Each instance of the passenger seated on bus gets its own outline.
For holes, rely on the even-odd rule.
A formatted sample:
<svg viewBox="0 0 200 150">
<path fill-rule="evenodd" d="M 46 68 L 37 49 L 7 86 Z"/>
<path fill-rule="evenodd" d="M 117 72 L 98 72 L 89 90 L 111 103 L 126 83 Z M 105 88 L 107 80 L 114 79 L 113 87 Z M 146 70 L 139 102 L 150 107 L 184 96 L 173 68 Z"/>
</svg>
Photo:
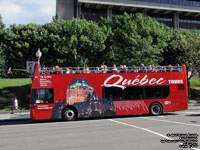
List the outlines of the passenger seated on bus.
<svg viewBox="0 0 200 150">
<path fill-rule="evenodd" d="M 173 68 L 171 64 L 169 64 L 166 69 L 166 72 L 172 72 L 173 70 Z"/>
<path fill-rule="evenodd" d="M 89 74 L 90 72 L 89 67 L 86 67 L 85 71 L 84 69 L 84 73 Z"/>
<path fill-rule="evenodd" d="M 133 64 L 131 72 L 135 73 L 138 72 L 138 67 L 137 67 L 134 65 Z"/>
<path fill-rule="evenodd" d="M 48 67 L 46 70 L 46 74 L 50 74 L 50 69 Z"/>
<path fill-rule="evenodd" d="M 141 64 L 141 66 L 139 70 L 139 72 L 146 72 L 146 68 L 144 64 Z"/>
<path fill-rule="evenodd" d="M 108 71 L 107 67 L 108 66 L 105 65 L 101 66 L 102 70 L 101 68 L 101 73 L 107 73 Z"/>
<path fill-rule="evenodd" d="M 147 72 L 152 72 L 153 68 L 152 70 L 152 65 L 149 65 L 147 69 Z"/>
<path fill-rule="evenodd" d="M 123 70 L 124 66 L 122 65 L 120 65 L 120 71 L 118 72 L 123 73 L 124 69 Z"/>
<path fill-rule="evenodd" d="M 155 72 L 155 67 L 153 63 L 151 66 L 152 68 L 152 72 Z"/>
<path fill-rule="evenodd" d="M 52 73 L 56 74 L 60 74 L 61 70 L 62 69 L 58 67 L 60 66 L 56 65 L 54 69 L 54 72 Z"/>
<path fill-rule="evenodd" d="M 115 64 L 114 65 L 112 69 L 112 73 L 118 73 L 118 70 Z"/>
<path fill-rule="evenodd" d="M 178 66 L 178 70 L 179 72 L 183 72 L 183 70 L 181 69 L 183 69 L 181 65 L 179 63 Z"/>
<path fill-rule="evenodd" d="M 178 63 L 175 67 L 174 65 L 173 72 L 182 72 L 182 68 Z"/>
<path fill-rule="evenodd" d="M 62 72 L 65 74 L 70 74 L 70 72 L 69 68 L 64 68 L 66 69 Z"/>
<path fill-rule="evenodd" d="M 164 72 L 162 67 L 160 66 L 157 67 L 157 72 Z"/>
<path fill-rule="evenodd" d="M 101 73 L 101 69 L 100 71 L 99 67 L 96 67 L 95 73 Z"/>
<path fill-rule="evenodd" d="M 75 74 L 80 74 L 81 73 L 80 68 L 81 67 L 76 67 Z"/>
<path fill-rule="evenodd" d="M 126 65 L 124 65 L 123 68 L 123 72 L 126 73 L 128 72 L 128 69 Z"/>
</svg>

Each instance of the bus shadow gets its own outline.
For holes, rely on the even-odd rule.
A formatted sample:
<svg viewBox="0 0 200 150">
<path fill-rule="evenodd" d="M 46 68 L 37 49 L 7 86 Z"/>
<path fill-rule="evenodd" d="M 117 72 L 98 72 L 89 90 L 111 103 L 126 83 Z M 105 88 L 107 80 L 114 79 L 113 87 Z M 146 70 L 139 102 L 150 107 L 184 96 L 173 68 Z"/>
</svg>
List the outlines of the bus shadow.
<svg viewBox="0 0 200 150">
<path fill-rule="evenodd" d="M 113 119 L 128 118 L 134 118 L 147 117 L 151 117 L 154 115 L 144 114 L 140 114 L 138 115 L 129 115 L 119 116 L 105 117 L 99 117 L 85 118 L 80 118 L 75 121 L 79 121 L 92 120 L 98 120 L 103 119 L 101 120 L 106 119 Z M 179 114 L 173 113 L 165 113 L 159 116 L 170 116 L 178 115 Z M 158 117 L 158 116 L 154 116 L 154 117 Z"/>
<path fill-rule="evenodd" d="M 6 120 L 0 121 L 0 126 L 13 125 L 23 125 L 28 124 L 26 125 L 30 124 L 34 124 L 45 123 L 49 123 L 60 122 L 64 120 L 37 120 L 25 119 L 21 119 L 19 120 Z"/>
<path fill-rule="evenodd" d="M 18 119 L 14 120 L 1 120 L 0 122 L 0 126 L 12 125 L 16 125 L 33 124 L 45 123 L 66 122 L 74 122 L 72 121 L 63 121 L 62 119 L 50 120 L 39 120 L 23 119 Z M 152 115 L 144 114 L 146 115 L 131 115 L 121 116 L 105 117 L 101 117 L 85 118 L 80 118 L 75 121 L 76 122 L 97 120 L 112 119 L 129 118 L 133 118 L 148 117 L 152 117 Z M 179 114 L 173 113 L 165 113 L 159 116 L 170 116 L 177 115 Z"/>
<path fill-rule="evenodd" d="M 199 117 L 200 116 L 200 112 L 199 114 L 195 114 L 185 115 L 188 116 L 194 116 L 192 117 L 196 116 Z"/>
</svg>

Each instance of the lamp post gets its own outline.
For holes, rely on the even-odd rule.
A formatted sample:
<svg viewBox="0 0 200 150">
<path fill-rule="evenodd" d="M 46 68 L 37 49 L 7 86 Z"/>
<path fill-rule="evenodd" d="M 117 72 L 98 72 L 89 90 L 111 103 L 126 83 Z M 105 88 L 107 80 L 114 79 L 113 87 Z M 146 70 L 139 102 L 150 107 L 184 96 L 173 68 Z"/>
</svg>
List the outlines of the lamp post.
<svg viewBox="0 0 200 150">
<path fill-rule="evenodd" d="M 42 56 L 42 52 L 40 50 L 40 48 L 39 48 L 36 53 L 36 57 L 38 58 L 38 62 L 40 62 L 40 57 Z"/>
</svg>

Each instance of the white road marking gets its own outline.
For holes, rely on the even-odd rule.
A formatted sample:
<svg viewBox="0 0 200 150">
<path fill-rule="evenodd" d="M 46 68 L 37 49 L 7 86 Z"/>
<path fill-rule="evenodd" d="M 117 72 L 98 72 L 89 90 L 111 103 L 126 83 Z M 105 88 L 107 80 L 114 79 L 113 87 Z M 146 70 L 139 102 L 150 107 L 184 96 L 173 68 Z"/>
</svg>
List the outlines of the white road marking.
<svg viewBox="0 0 200 150">
<path fill-rule="evenodd" d="M 120 124 L 124 125 L 135 128 L 147 131 L 148 132 L 149 132 L 162 137 L 169 140 L 173 140 L 173 139 L 161 134 L 148 129 L 140 127 L 133 125 L 125 123 L 111 119 L 109 119 L 110 121 Z"/>
<path fill-rule="evenodd" d="M 200 112 L 180 112 L 182 113 L 195 114 L 200 114 Z"/>
<path fill-rule="evenodd" d="M 200 127 L 200 125 L 198 124 L 193 124 L 185 123 L 174 121 L 165 120 L 155 119 L 146 117 L 142 117 L 140 118 L 151 120 L 157 121 L 166 122 L 178 124 L 191 126 L 195 126 Z"/>
<path fill-rule="evenodd" d="M 163 118 L 166 116 L 159 116 L 157 117 Z"/>
<path fill-rule="evenodd" d="M 145 128 L 133 125 L 118 121 L 111 119 L 107 119 L 113 122 L 127 126 L 138 129 L 146 131 L 156 135 L 164 138 L 168 140 L 175 140 L 171 138 L 170 138 L 167 136 L 163 135 L 159 133 Z M 200 149 L 196 148 L 190 148 L 193 150 L 200 150 Z M 184 144 L 180 142 L 179 142 L 179 144 Z"/>
</svg>

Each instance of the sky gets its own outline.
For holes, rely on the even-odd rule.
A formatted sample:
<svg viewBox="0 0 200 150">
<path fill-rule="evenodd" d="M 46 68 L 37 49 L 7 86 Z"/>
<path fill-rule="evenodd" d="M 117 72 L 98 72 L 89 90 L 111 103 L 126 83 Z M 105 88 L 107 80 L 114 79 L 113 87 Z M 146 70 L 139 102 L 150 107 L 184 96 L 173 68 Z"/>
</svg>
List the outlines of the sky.
<svg viewBox="0 0 200 150">
<path fill-rule="evenodd" d="M 52 21 L 52 17 L 54 17 L 56 13 L 56 0 L 0 0 L 0 14 L 2 18 L 3 23 L 8 27 L 13 24 L 18 24 L 16 25 L 23 24 L 27 24 L 32 23 L 39 24 L 43 25 L 44 24 Z"/>
</svg>

